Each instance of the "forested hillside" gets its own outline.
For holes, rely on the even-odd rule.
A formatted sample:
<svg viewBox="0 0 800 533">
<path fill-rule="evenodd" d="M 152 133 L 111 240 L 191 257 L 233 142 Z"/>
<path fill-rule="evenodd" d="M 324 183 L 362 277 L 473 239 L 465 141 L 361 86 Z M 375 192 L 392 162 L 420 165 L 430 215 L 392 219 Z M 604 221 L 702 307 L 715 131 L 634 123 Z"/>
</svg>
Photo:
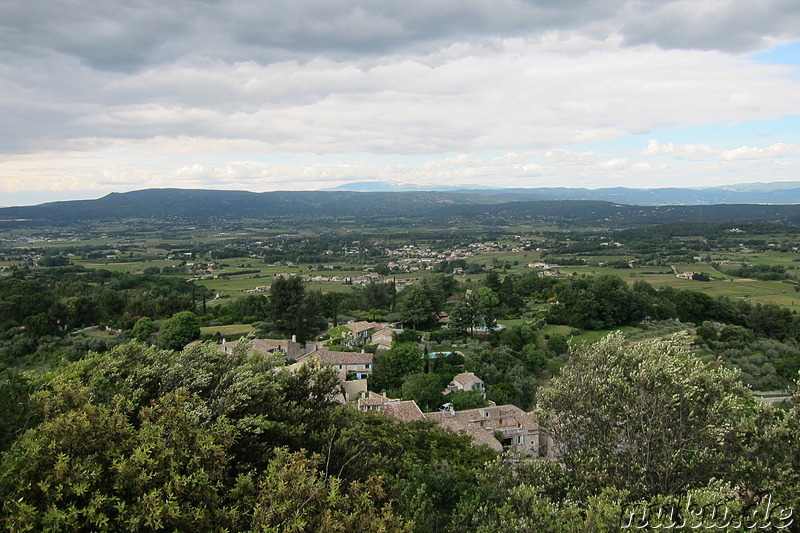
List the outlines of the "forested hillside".
<svg viewBox="0 0 800 533">
<path fill-rule="evenodd" d="M 0 219 L 7 223 L 23 220 L 27 223 L 39 224 L 123 219 L 206 222 L 234 219 L 296 219 L 309 220 L 354 218 L 382 221 L 388 225 L 402 225 L 402 220 L 408 218 L 420 223 L 446 226 L 460 222 L 462 226 L 485 225 L 532 221 L 573 226 L 596 222 L 619 227 L 642 224 L 654 224 L 690 220 L 720 222 L 731 221 L 746 222 L 761 221 L 800 224 L 800 214 L 794 205 L 723 204 L 708 206 L 637 206 L 597 200 L 531 200 L 528 194 L 485 195 L 468 192 L 370 192 L 323 191 L 255 193 L 236 191 L 150 189 L 125 193 L 113 193 L 96 200 L 54 202 L 36 206 L 0 208 Z"/>
</svg>

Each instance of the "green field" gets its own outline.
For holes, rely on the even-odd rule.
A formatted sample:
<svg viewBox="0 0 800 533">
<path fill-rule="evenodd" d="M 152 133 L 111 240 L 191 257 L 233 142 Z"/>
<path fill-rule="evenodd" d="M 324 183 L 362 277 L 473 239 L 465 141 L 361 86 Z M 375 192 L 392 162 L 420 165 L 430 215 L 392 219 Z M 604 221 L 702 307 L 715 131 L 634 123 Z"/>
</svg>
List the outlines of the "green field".
<svg viewBox="0 0 800 533">
<path fill-rule="evenodd" d="M 504 319 L 496 321 L 507 328 L 512 327 L 524 325 L 530 321 L 523 319 Z"/>
<path fill-rule="evenodd" d="M 201 336 L 210 336 L 218 333 L 224 336 L 239 335 L 246 334 L 257 330 L 248 324 L 234 324 L 232 325 L 209 326 L 201 328 Z"/>
<path fill-rule="evenodd" d="M 541 328 L 541 332 L 545 335 L 556 333 L 567 337 L 571 335 L 572 329 L 570 326 L 560 325 L 547 324 Z"/>
<path fill-rule="evenodd" d="M 87 260 L 73 260 L 73 263 L 81 265 L 89 269 L 103 269 L 115 272 L 128 272 L 132 273 L 141 272 L 144 267 L 151 266 L 149 263 L 138 261 L 127 262 Z"/>
<path fill-rule="evenodd" d="M 665 321 L 664 322 L 652 324 L 649 328 L 645 329 L 632 326 L 628 326 L 606 330 L 579 330 L 573 336 L 573 329 L 568 326 L 558 325 L 545 325 L 541 330 L 543 335 L 559 334 L 568 338 L 573 345 L 579 346 L 586 343 L 593 343 L 598 341 L 609 334 L 614 331 L 621 331 L 631 344 L 651 339 L 667 337 L 677 332 L 687 329 L 682 324 Z"/>
<path fill-rule="evenodd" d="M 195 262 L 197 269 L 179 275 L 189 280 L 205 273 L 225 277 L 197 281 L 223 298 L 237 297 L 256 287 L 270 285 L 277 274 L 298 274 L 307 278 L 317 275 L 354 277 L 395 260 L 395 256 L 375 254 L 357 258 L 341 252 L 350 240 L 378 249 L 410 244 L 440 251 L 468 246 L 472 242 L 498 242 L 506 248 L 502 251 L 481 253 L 467 258 L 467 262 L 494 266 L 501 275 L 530 273 L 529 263 L 540 261 L 557 263 L 559 257 L 581 258 L 592 265 L 558 267 L 561 274 L 567 276 L 611 275 L 620 277 L 629 284 L 644 280 L 658 288 L 667 286 L 760 303 L 773 303 L 800 311 L 800 294 L 792 284 L 778 281 L 730 281 L 724 267 L 707 262 L 684 262 L 690 257 L 763 265 L 781 266 L 795 283 L 800 277 L 800 253 L 788 251 L 800 243 L 794 233 L 779 228 L 775 234 L 738 234 L 716 237 L 716 243 L 693 236 L 683 236 L 665 240 L 663 252 L 656 248 L 649 257 L 635 254 L 636 242 L 625 242 L 622 248 L 597 246 L 593 251 L 571 254 L 558 251 L 585 238 L 588 243 L 597 245 L 598 235 L 617 240 L 612 230 L 604 229 L 601 234 L 591 228 L 565 231 L 555 226 L 533 226 L 521 224 L 494 227 L 489 234 L 467 233 L 456 227 L 445 230 L 428 227 L 404 228 L 366 225 L 358 227 L 356 222 L 335 221 L 316 223 L 301 219 L 290 227 L 278 227 L 269 222 L 249 220 L 203 226 L 186 223 L 152 223 L 142 220 L 122 224 L 100 223 L 86 227 L 9 229 L 0 235 L 9 239 L 3 244 L 5 257 L 0 257 L 0 268 L 9 268 L 18 263 L 9 257 L 31 253 L 49 254 L 62 250 L 74 264 L 119 272 L 139 273 L 149 266 L 164 270 Z M 312 242 L 315 238 L 321 241 L 306 263 L 285 267 L 287 260 L 299 261 L 305 256 L 291 247 L 292 239 Z M 339 282 L 315 281 L 306 283 L 307 290 L 346 292 L 354 288 Z M 415 282 L 432 275 L 432 271 L 421 270 L 390 275 L 398 281 Z M 675 272 L 706 272 L 713 281 L 703 282 L 676 278 Z M 633 269 L 593 265 L 630 260 L 637 259 L 639 265 Z M 524 241 L 533 241 L 544 250 L 510 251 Z M 478 282 L 486 278 L 486 272 L 456 276 L 458 280 Z M 81 259 L 88 256 L 116 253 L 119 257 L 110 259 Z M 316 270 L 318 264 L 332 265 L 346 270 Z M 232 248 L 240 256 L 216 259 Z M 214 262 L 214 271 L 205 271 L 206 264 Z M 328 234 L 333 249 L 322 252 L 328 245 Z M 182 255 L 190 251 L 195 254 L 194 258 Z M 60 240 L 75 236 L 78 240 Z"/>
<path fill-rule="evenodd" d="M 772 303 L 800 310 L 800 293 L 795 290 L 794 285 L 782 281 L 732 280 L 722 280 L 707 282 L 703 282 L 676 278 L 673 276 L 668 278 L 643 278 L 655 287 L 671 286 L 676 289 L 697 290 L 704 292 L 712 296 L 725 296 L 735 299 L 743 299 L 758 303 Z"/>
</svg>

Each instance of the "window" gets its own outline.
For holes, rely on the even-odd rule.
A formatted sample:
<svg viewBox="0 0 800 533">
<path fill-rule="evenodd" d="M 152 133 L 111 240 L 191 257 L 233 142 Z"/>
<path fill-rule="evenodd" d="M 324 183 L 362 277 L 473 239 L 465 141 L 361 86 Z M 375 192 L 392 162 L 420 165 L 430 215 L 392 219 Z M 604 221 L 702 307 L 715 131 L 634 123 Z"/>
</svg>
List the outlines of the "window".
<svg viewBox="0 0 800 533">
<path fill-rule="evenodd" d="M 524 442 L 524 438 L 522 435 L 518 435 L 520 436 L 517 436 L 517 443 L 518 445 L 522 445 Z"/>
</svg>

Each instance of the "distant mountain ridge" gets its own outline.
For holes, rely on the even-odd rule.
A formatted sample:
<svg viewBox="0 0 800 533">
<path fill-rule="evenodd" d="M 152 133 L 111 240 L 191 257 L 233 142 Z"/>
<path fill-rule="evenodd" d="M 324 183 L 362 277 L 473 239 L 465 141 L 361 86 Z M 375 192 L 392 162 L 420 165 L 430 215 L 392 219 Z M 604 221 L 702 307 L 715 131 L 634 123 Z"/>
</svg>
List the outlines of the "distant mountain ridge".
<svg viewBox="0 0 800 533">
<path fill-rule="evenodd" d="M 94 220 L 149 220 L 176 221 L 295 220 L 362 220 L 388 225 L 415 220 L 422 224 L 457 227 L 465 223 L 492 226 L 517 223 L 590 224 L 625 226 L 692 220 L 710 222 L 749 221 L 800 224 L 800 205 L 719 202 L 708 205 L 693 205 L 668 202 L 664 205 L 643 205 L 630 201 L 631 196 L 666 199 L 682 195 L 683 189 L 634 190 L 628 189 L 604 189 L 599 193 L 582 189 L 557 188 L 553 189 L 524 189 L 390 192 L 300 191 L 256 193 L 244 191 L 161 189 L 152 189 L 110 194 L 98 199 L 47 203 L 36 206 L 0 208 L 1 222 L 56 224 Z M 780 190 L 783 200 L 800 194 L 799 188 Z"/>
<path fill-rule="evenodd" d="M 800 182 L 756 183 L 729 185 L 705 188 L 665 188 L 645 189 L 621 187 L 592 189 L 559 187 L 513 188 L 500 189 L 485 187 L 445 186 L 431 186 L 376 181 L 372 182 L 359 182 L 338 186 L 328 191 L 370 192 L 441 191 L 504 197 L 507 201 L 522 200 L 546 200 L 550 199 L 567 200 L 597 200 L 618 202 L 633 205 L 702 205 L 725 204 L 764 204 L 781 205 L 800 204 Z"/>
</svg>

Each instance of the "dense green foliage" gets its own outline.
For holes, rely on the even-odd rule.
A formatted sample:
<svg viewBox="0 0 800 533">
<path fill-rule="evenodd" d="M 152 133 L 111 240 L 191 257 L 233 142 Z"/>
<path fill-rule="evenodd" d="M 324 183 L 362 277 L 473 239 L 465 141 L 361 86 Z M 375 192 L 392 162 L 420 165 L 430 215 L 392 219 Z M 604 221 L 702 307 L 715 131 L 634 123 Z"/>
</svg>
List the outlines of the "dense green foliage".
<svg viewBox="0 0 800 533">
<path fill-rule="evenodd" d="M 13 272 L 11 276 L 0 278 L 0 329 L 4 331 L 26 319 L 31 323 L 35 322 L 37 317 L 42 317 L 41 324 L 35 323 L 33 335 L 38 336 L 57 333 L 57 327 L 72 328 L 102 324 L 130 329 L 136 317 L 166 318 L 181 310 L 194 310 L 193 286 L 175 278 L 117 273 L 106 270 L 95 270 L 78 267 L 64 267 L 51 269 L 20 269 Z"/>
<path fill-rule="evenodd" d="M 88 327 L 130 330 L 138 318 L 146 316 L 156 320 L 169 318 L 176 313 L 195 309 L 195 286 L 180 279 L 160 276 L 122 274 L 104 270 L 93 270 L 75 266 L 58 268 L 36 269 L 25 268 L 14 270 L 9 277 L 0 277 L 0 366 L 5 367 L 38 367 L 57 364 L 62 359 L 75 360 L 81 357 L 89 350 L 103 351 L 118 343 L 117 335 L 83 337 L 66 336 L 68 333 Z"/>
<path fill-rule="evenodd" d="M 294 373 L 281 368 L 282 361 L 271 356 L 247 355 L 244 343 L 231 356 L 210 345 L 197 345 L 183 351 L 169 351 L 130 343 L 103 354 L 92 354 L 51 376 L 39 378 L 35 388 L 22 383 L 2 389 L 7 399 L 16 394 L 16 404 L 32 403 L 33 411 L 29 417 L 11 416 L 4 418 L 3 436 L 19 435 L 0 462 L 0 492 L 8 496 L 2 512 L 4 526 L 11 530 L 76 529 L 228 530 L 343 531 L 370 529 L 400 532 L 410 516 L 429 524 L 446 524 L 453 505 L 460 499 L 459 485 L 448 481 L 456 475 L 462 484 L 474 479 L 475 471 L 489 456 L 487 451 L 470 446 L 467 439 L 426 424 L 397 425 L 382 417 L 364 415 L 332 401 L 339 383 L 331 370 L 306 366 Z"/>
<path fill-rule="evenodd" d="M 337 382 L 333 371 L 309 365 L 290 373 L 276 357 L 247 353 L 245 341 L 230 355 L 203 343 L 179 352 L 130 343 L 103 354 L 93 353 L 56 373 L 29 380 L 9 375 L 0 391 L 11 405 L 30 405 L 30 413 L 10 411 L 1 423 L 9 445 L 0 458 L 0 490 L 5 497 L 0 519 L 8 531 L 36 530 L 349 531 L 580 531 L 616 529 L 634 512 L 649 505 L 679 505 L 690 495 L 700 506 L 710 502 L 740 513 L 750 504 L 761 505 L 758 491 L 768 491 L 775 506 L 800 505 L 799 408 L 782 411 L 757 402 L 737 383 L 735 373 L 714 364 L 704 364 L 683 348 L 684 337 L 629 346 L 619 334 L 573 352 L 560 377 L 541 390 L 539 418 L 555 438 L 561 454 L 558 462 L 497 456 L 461 437 L 424 422 L 401 423 L 336 404 Z M 424 385 L 438 374 L 433 372 L 405 381 L 404 386 Z"/>
<path fill-rule="evenodd" d="M 175 350 L 181 349 L 190 342 L 197 339 L 200 334 L 200 327 L 199 322 L 195 314 L 189 311 L 183 311 L 164 321 L 159 331 L 159 344 L 164 348 Z"/>
<path fill-rule="evenodd" d="M 624 337 L 617 332 L 579 351 L 540 396 L 538 402 L 543 414 L 542 418 L 557 443 L 566 467 L 580 478 L 582 486 L 591 491 L 612 483 L 637 495 L 671 494 L 701 485 L 711 478 L 730 479 L 738 466 L 730 458 L 741 455 L 738 422 L 744 420 L 744 411 L 754 408 L 755 398 L 736 380 L 736 372 L 717 365 L 707 365 L 685 349 L 686 336 L 660 341 L 649 341 L 626 348 Z"/>
</svg>

